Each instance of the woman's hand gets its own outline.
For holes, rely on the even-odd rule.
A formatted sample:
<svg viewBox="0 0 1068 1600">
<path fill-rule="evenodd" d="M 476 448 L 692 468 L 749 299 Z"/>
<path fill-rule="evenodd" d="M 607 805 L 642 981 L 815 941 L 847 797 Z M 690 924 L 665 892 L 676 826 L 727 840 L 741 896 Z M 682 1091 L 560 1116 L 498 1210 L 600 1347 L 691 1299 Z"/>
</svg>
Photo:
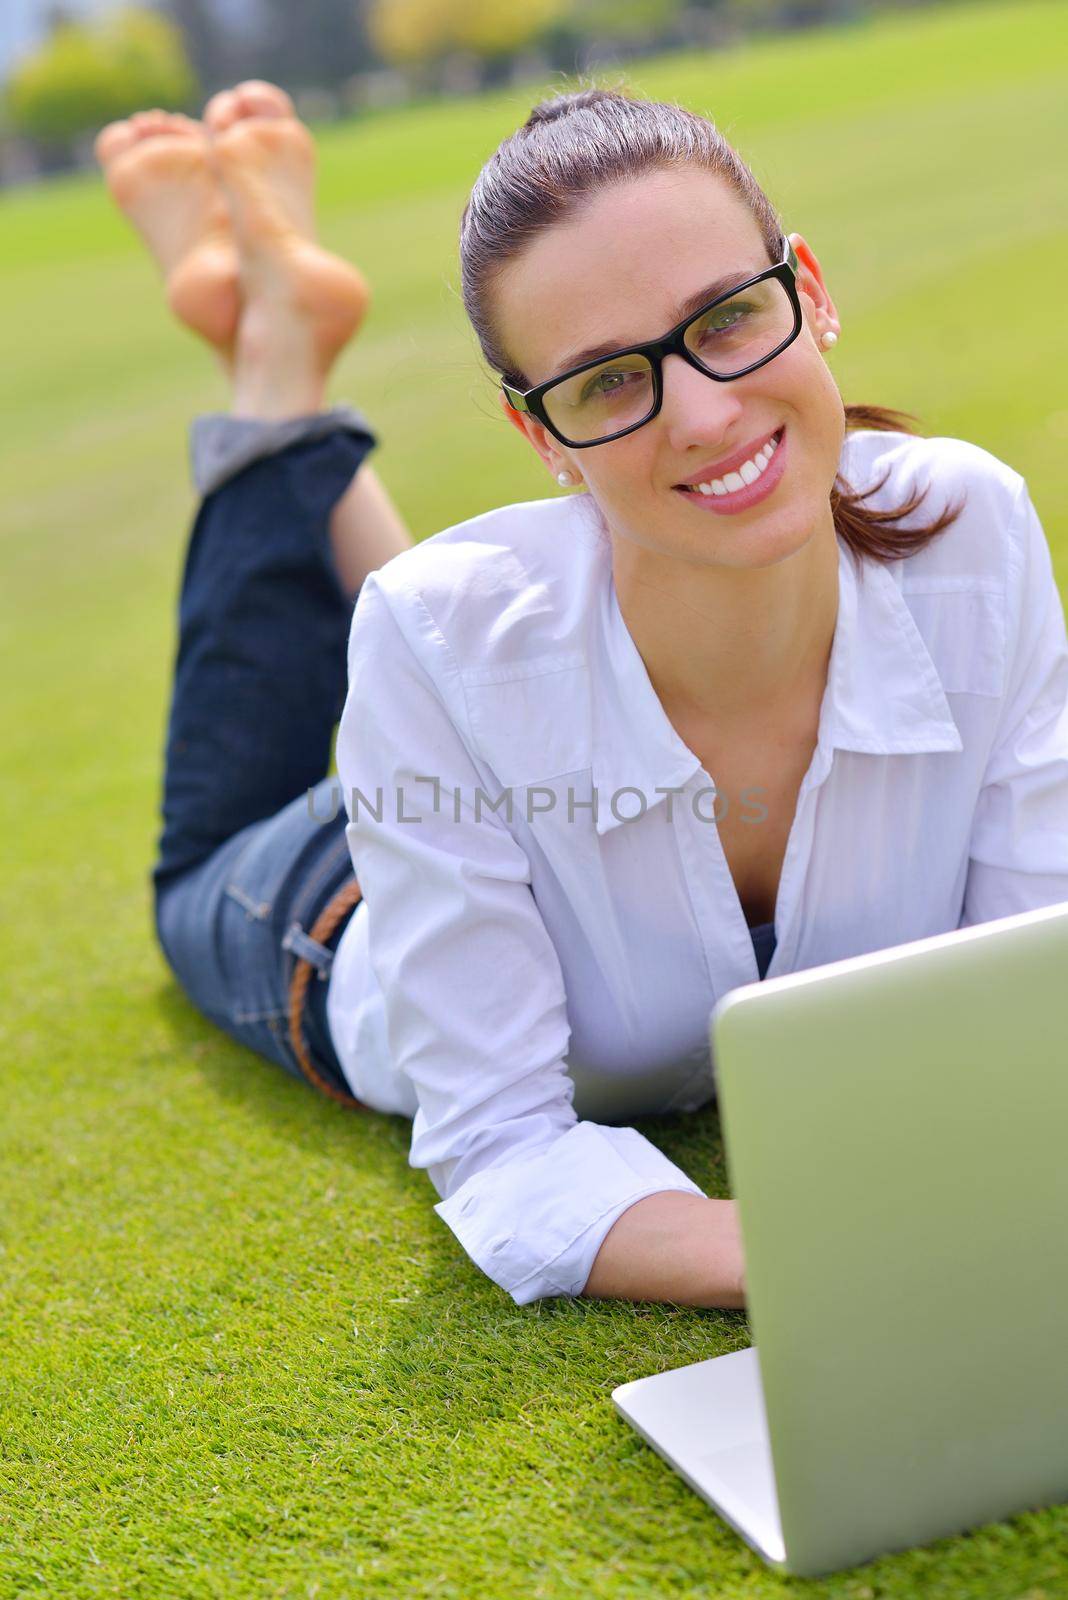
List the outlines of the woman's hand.
<svg viewBox="0 0 1068 1600">
<path fill-rule="evenodd" d="M 665 1191 L 645 1197 L 624 1211 L 606 1235 L 582 1294 L 586 1296 L 663 1302 L 707 1308 L 742 1308 L 745 1303 L 745 1268 L 736 1203 L 732 1200 L 711 1199 L 681 1191 Z"/>
</svg>

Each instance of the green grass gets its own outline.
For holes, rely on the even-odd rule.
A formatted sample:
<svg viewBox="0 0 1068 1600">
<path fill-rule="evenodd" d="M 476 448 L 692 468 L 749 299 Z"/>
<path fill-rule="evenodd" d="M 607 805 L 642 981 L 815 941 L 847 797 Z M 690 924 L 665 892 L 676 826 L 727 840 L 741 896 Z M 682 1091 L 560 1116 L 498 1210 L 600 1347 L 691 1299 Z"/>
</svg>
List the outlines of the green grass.
<svg viewBox="0 0 1068 1600">
<path fill-rule="evenodd" d="M 183 431 L 191 414 L 226 403 L 204 352 L 163 317 L 153 272 L 93 181 L 74 180 L 0 200 L 5 409 L 0 477 L 4 671 L 1 906 L 3 1101 L 0 1144 L 0 1596 L 143 1597 L 552 1596 L 1044 1600 L 1068 1594 L 1068 1513 L 1048 1509 L 816 1584 L 774 1577 L 616 1416 L 608 1395 L 618 1382 L 744 1345 L 742 1317 L 660 1307 L 558 1300 L 520 1309 L 476 1270 L 432 1212 L 433 1189 L 408 1163 L 404 1119 L 344 1113 L 210 1029 L 178 993 L 151 939 L 148 891 L 177 582 L 190 510 Z M 1068 244 L 1068 10 L 1023 2 L 905 15 L 710 57 L 646 62 L 628 74 L 636 87 L 712 111 L 820 257 L 844 324 L 833 367 L 846 397 L 916 410 L 930 432 L 964 435 L 1026 474 L 1068 591 L 1068 333 L 1062 267 Z M 380 469 L 421 536 L 493 505 L 546 492 L 543 475 L 498 414 L 457 301 L 454 243 L 461 202 L 481 160 L 526 111 L 532 90 L 385 115 L 322 135 L 323 236 L 363 263 L 378 293 L 370 325 L 340 371 L 335 394 L 363 405 L 381 428 Z M 712 1112 L 641 1125 L 712 1193 L 725 1183 Z"/>
</svg>

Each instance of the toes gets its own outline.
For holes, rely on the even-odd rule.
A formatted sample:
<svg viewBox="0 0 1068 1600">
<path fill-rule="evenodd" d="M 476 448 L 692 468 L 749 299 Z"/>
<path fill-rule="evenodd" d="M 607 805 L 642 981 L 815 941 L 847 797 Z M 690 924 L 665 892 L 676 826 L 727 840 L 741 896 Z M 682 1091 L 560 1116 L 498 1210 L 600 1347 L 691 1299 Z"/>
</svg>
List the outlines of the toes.
<svg viewBox="0 0 1068 1600">
<path fill-rule="evenodd" d="M 203 121 L 211 133 L 216 135 L 225 131 L 240 117 L 236 92 L 232 90 L 225 90 L 218 93 L 208 101 L 203 114 Z"/>
<path fill-rule="evenodd" d="M 248 116 L 289 117 L 295 115 L 294 104 L 287 92 L 280 87 L 261 80 L 246 80 L 234 89 L 241 115 Z"/>
<path fill-rule="evenodd" d="M 108 124 L 97 135 L 94 145 L 95 158 L 103 165 L 108 165 L 143 140 L 166 135 L 193 138 L 203 138 L 203 127 L 196 120 L 182 114 L 174 114 L 155 108 L 150 110 L 133 114 L 129 119 Z"/>
<path fill-rule="evenodd" d="M 99 163 L 111 171 L 120 158 L 145 141 L 164 137 L 203 141 L 204 129 L 198 121 L 182 114 L 172 114 L 156 108 L 148 111 L 136 113 L 126 120 L 108 124 L 98 134 L 94 143 L 94 153 Z"/>
<path fill-rule="evenodd" d="M 199 120 L 180 113 L 176 113 L 169 116 L 170 132 L 202 139 L 204 131 L 203 126 Z"/>
<path fill-rule="evenodd" d="M 94 153 L 97 160 L 102 166 L 106 166 L 136 143 L 138 135 L 131 121 L 125 120 L 109 123 L 99 132 L 94 143 Z"/>
<path fill-rule="evenodd" d="M 130 119 L 139 137 L 148 137 L 165 131 L 170 116 L 159 108 L 153 108 L 147 111 L 135 113 Z"/>
<path fill-rule="evenodd" d="M 284 89 L 262 80 L 247 80 L 231 89 L 221 91 L 208 102 L 204 112 L 204 122 L 212 134 L 217 136 L 229 130 L 236 122 L 253 117 L 286 118 L 295 116 L 294 104 Z"/>
<path fill-rule="evenodd" d="M 172 113 L 156 108 L 147 111 L 136 113 L 129 119 L 135 138 L 139 140 L 163 136 L 203 137 L 203 128 L 199 122 L 181 113 Z"/>
</svg>

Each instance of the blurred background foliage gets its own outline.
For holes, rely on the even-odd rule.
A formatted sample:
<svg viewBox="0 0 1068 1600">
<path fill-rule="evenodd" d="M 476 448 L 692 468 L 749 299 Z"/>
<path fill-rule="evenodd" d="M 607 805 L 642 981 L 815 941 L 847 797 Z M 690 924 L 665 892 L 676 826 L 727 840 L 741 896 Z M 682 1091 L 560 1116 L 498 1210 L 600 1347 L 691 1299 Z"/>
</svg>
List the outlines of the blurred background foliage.
<svg viewBox="0 0 1068 1600">
<path fill-rule="evenodd" d="M 138 106 L 155 105 L 172 110 L 189 104 L 199 88 L 179 30 L 171 21 L 153 11 L 131 7 L 110 13 L 93 28 L 59 19 L 45 45 L 16 66 L 7 88 L 7 112 L 13 127 L 30 139 L 47 146 L 61 146 Z"/>
<path fill-rule="evenodd" d="M 409 0 L 381 0 L 369 9 L 370 38 L 383 59 L 404 66 L 416 66 L 452 55 L 468 54 L 486 61 L 508 60 L 561 20 L 567 8 L 564 0 L 526 0 L 522 6 L 502 6 L 498 0 Z"/>
<path fill-rule="evenodd" d="M 294 95 L 303 114 L 322 121 L 426 97 L 450 96 L 543 79 L 554 73 L 571 76 L 665 50 L 727 47 L 752 35 L 795 31 L 823 23 L 861 21 L 878 12 L 919 8 L 924 0 L 524 0 L 520 6 L 499 0 L 283 0 L 160 0 L 138 5 L 96 0 L 2 0 L 14 8 L 0 19 L 0 184 L 30 180 L 44 173 L 89 164 L 91 137 L 102 124 L 146 106 L 197 112 L 211 92 L 244 76 L 280 81 Z"/>
</svg>

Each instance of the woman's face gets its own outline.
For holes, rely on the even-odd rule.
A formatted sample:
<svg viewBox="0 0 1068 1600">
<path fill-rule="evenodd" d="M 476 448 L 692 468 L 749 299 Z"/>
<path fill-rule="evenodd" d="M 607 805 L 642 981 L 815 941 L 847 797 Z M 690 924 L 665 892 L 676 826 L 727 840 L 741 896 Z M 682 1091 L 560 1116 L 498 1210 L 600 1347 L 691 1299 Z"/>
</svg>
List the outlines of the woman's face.
<svg viewBox="0 0 1068 1600">
<path fill-rule="evenodd" d="M 795 341 L 763 367 L 730 383 L 714 382 L 676 355 L 665 359 L 663 408 L 653 420 L 624 438 L 578 451 L 560 445 L 536 420 L 505 409 L 554 474 L 566 468 L 577 483 L 585 482 L 614 534 L 661 556 L 704 564 L 759 568 L 789 556 L 830 522 L 829 500 L 845 432 L 843 403 L 818 342 L 823 332 L 840 326 L 817 261 L 801 236 L 793 233 L 804 325 Z M 493 310 L 498 340 L 531 385 L 545 381 L 579 362 L 589 347 L 621 348 L 660 337 L 680 320 L 680 306 L 726 274 L 740 282 L 770 265 L 760 231 L 746 205 L 723 182 L 702 168 L 688 167 L 646 174 L 603 190 L 586 202 L 573 218 L 545 229 L 503 271 L 494 289 Z M 743 449 L 756 451 L 782 429 L 768 472 L 774 488 L 754 503 L 735 506 L 734 497 L 681 487 L 726 476 L 717 466 Z"/>
</svg>

